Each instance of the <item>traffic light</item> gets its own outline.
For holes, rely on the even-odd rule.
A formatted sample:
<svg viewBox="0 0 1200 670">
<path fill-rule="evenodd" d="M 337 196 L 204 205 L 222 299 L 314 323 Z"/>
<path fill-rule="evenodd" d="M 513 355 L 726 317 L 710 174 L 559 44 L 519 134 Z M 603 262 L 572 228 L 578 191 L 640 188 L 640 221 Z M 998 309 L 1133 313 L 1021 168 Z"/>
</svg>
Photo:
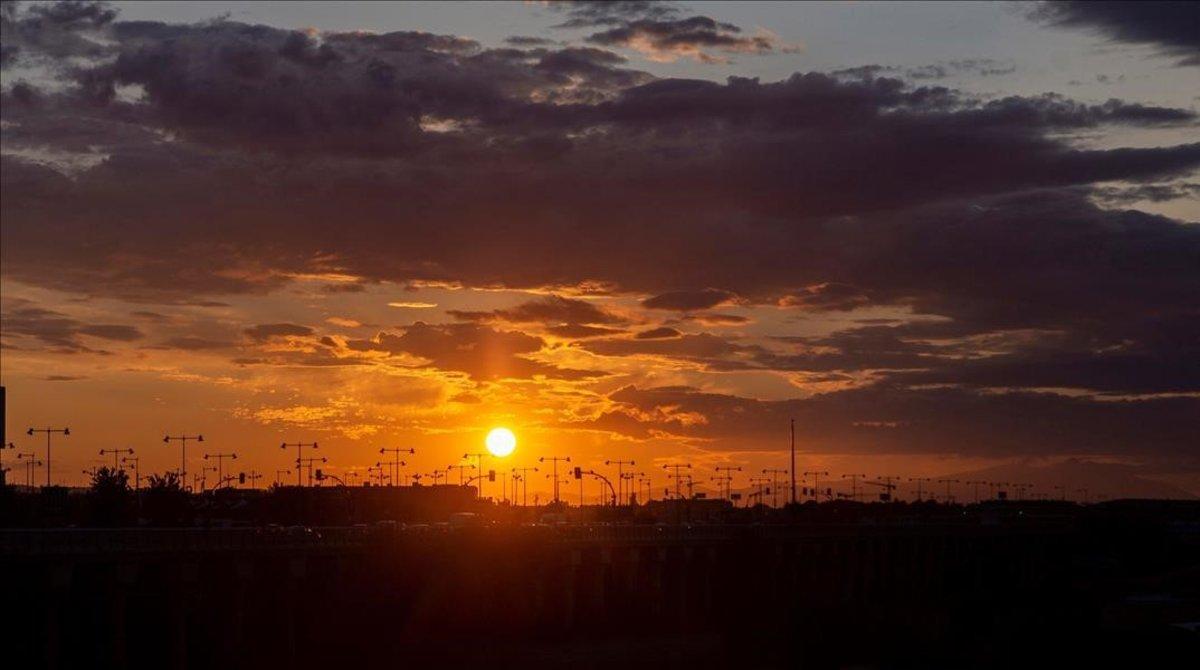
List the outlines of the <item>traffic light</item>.
<svg viewBox="0 0 1200 670">
<path fill-rule="evenodd" d="M 246 475 L 244 472 L 240 472 L 239 475 L 239 484 L 245 484 L 246 479 Z"/>
<path fill-rule="evenodd" d="M 573 473 L 575 479 L 582 479 L 582 471 L 581 467 L 575 467 Z"/>
<path fill-rule="evenodd" d="M 493 483 L 496 479 L 496 474 L 495 470 L 489 470 L 488 475 L 488 480 Z"/>
<path fill-rule="evenodd" d="M 315 478 L 319 481 L 324 479 L 324 475 L 322 469 L 316 469 L 314 474 Z"/>
</svg>

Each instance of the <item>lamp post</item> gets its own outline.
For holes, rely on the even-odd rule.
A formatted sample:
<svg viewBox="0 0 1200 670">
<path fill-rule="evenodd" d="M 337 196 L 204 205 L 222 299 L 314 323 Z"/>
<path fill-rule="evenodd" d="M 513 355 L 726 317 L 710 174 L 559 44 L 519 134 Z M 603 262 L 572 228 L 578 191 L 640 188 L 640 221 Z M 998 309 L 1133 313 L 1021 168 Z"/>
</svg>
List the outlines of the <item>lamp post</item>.
<svg viewBox="0 0 1200 670">
<path fill-rule="evenodd" d="M 223 462 L 226 457 L 232 460 L 237 460 L 237 455 L 234 451 L 233 452 L 225 453 L 206 454 L 202 457 L 207 461 L 210 457 L 216 459 L 217 461 L 218 485 L 223 481 Z"/>
<path fill-rule="evenodd" d="M 318 449 L 318 443 L 314 441 L 310 443 L 296 442 L 298 443 L 282 443 L 280 448 L 285 449 L 291 447 L 297 448 L 296 468 L 297 474 L 297 487 L 302 486 L 302 463 L 301 465 L 303 448 L 308 447 L 314 449 Z M 310 482 L 311 485 L 311 477 Z"/>
<path fill-rule="evenodd" d="M 125 449 L 103 449 L 99 450 L 100 455 L 103 456 L 107 454 L 113 454 L 113 468 L 115 472 L 119 467 L 119 458 L 121 454 L 126 454 L 133 455 L 135 451 L 131 448 Z"/>
<path fill-rule="evenodd" d="M 724 483 L 725 487 L 724 498 L 730 498 L 731 494 L 731 485 L 734 477 L 731 472 L 743 470 L 740 466 L 718 466 L 713 469 L 718 473 L 716 477 Z M 720 474 L 723 470 L 726 474 L 723 476 Z"/>
<path fill-rule="evenodd" d="M 447 465 L 447 480 L 449 476 L 449 471 L 454 470 L 458 470 L 460 482 L 460 487 L 465 485 L 465 475 L 464 473 L 466 469 L 473 469 L 476 467 L 471 464 L 460 464 L 456 465 Z"/>
<path fill-rule="evenodd" d="M 135 485 L 135 492 L 140 491 L 140 476 L 139 467 L 140 457 L 131 456 L 129 457 L 123 457 L 120 462 L 124 464 L 132 463 L 134 473 Z"/>
<path fill-rule="evenodd" d="M 33 490 L 33 474 L 34 468 L 42 466 L 42 461 L 36 459 L 36 453 L 18 453 L 16 456 L 18 460 L 28 459 L 25 464 L 26 470 L 26 485 L 28 489 Z"/>
<path fill-rule="evenodd" d="M 513 468 L 512 471 L 515 475 L 520 477 L 522 489 L 522 507 L 527 506 L 527 472 L 537 472 L 540 470 L 536 467 L 526 467 L 524 468 Z"/>
<path fill-rule="evenodd" d="M 261 479 L 263 475 L 252 469 L 249 473 L 246 474 L 246 479 L 250 481 L 250 488 L 255 491 L 257 487 L 257 480 Z"/>
<path fill-rule="evenodd" d="M 277 469 L 276 472 L 275 483 L 276 487 L 281 486 L 281 476 L 285 474 L 290 474 L 291 471 L 288 469 Z"/>
<path fill-rule="evenodd" d="M 661 466 L 665 470 L 669 470 L 673 471 L 673 476 L 675 480 L 675 492 L 677 499 L 682 497 L 680 490 L 681 477 L 680 472 L 683 469 L 692 469 L 692 463 L 675 463 Z"/>
<path fill-rule="evenodd" d="M 30 427 L 27 431 L 27 435 L 32 436 L 38 433 L 46 433 L 46 485 L 48 488 L 51 484 L 51 469 L 52 465 L 51 458 L 51 435 L 55 433 L 60 433 L 66 436 L 70 436 L 70 430 L 68 426 L 60 429 L 56 429 L 49 427 L 42 429 Z"/>
<path fill-rule="evenodd" d="M 3 467 L 3 449 L 16 449 L 15 444 L 10 442 L 5 444 L 0 444 L 0 483 L 6 483 L 5 473 L 9 470 Z"/>
<path fill-rule="evenodd" d="M 477 491 L 477 497 L 482 499 L 483 495 L 482 490 L 485 473 L 482 468 L 482 459 L 490 454 L 484 452 L 465 453 L 463 457 L 469 463 L 472 456 L 476 459 L 479 476 L 479 485 Z"/>
<path fill-rule="evenodd" d="M 605 465 L 610 465 L 615 464 L 618 468 L 618 489 L 617 494 L 618 500 L 624 500 L 623 495 L 624 495 L 623 482 L 624 478 L 623 467 L 625 465 L 635 465 L 635 460 L 605 460 Z"/>
<path fill-rule="evenodd" d="M 560 501 L 559 490 L 559 483 L 557 467 L 559 462 L 570 462 L 572 458 L 568 457 L 540 457 L 539 462 L 551 461 L 553 464 L 554 498 L 553 502 L 557 503 Z"/>
<path fill-rule="evenodd" d="M 920 502 L 923 500 L 923 483 L 932 481 L 932 479 L 927 477 L 911 477 L 907 480 L 911 482 L 916 482 L 917 490 L 917 501 Z"/>
<path fill-rule="evenodd" d="M 299 477 L 299 469 L 306 469 L 307 473 L 308 486 L 312 487 L 313 478 L 312 471 L 314 462 L 327 462 L 327 457 L 311 457 L 309 458 L 302 458 L 298 459 L 298 479 Z"/>
<path fill-rule="evenodd" d="M 842 479 L 851 479 L 851 500 L 857 501 L 858 497 L 858 480 L 861 478 L 866 479 L 866 474 L 845 474 L 841 475 Z"/>
<path fill-rule="evenodd" d="M 980 502 L 979 487 L 981 484 L 985 485 L 989 483 L 983 480 L 982 480 L 969 480 L 964 483 L 973 487 L 973 491 L 974 501 L 977 505 Z"/>
<path fill-rule="evenodd" d="M 184 434 L 185 435 L 174 436 L 166 435 L 163 440 L 164 443 L 169 443 L 173 441 L 178 441 L 181 445 L 181 462 L 180 477 L 182 485 L 186 485 L 186 445 L 189 440 L 199 442 L 204 442 L 203 434 L 199 434 L 192 436 Z"/>
<path fill-rule="evenodd" d="M 828 477 L 830 473 L 827 471 L 807 471 L 803 473 L 806 479 L 809 475 L 813 475 L 814 484 L 812 490 L 812 496 L 814 501 L 817 500 L 819 493 L 819 477 L 823 475 Z"/>
<path fill-rule="evenodd" d="M 953 483 L 959 483 L 959 480 L 953 479 L 944 478 L 942 479 L 937 479 L 936 482 L 939 483 L 944 483 L 946 492 L 945 495 L 945 502 L 949 504 L 954 501 L 950 491 L 950 485 Z"/>
<path fill-rule="evenodd" d="M 394 460 L 388 464 L 394 467 L 393 474 L 393 481 L 398 483 L 397 485 L 403 486 L 403 480 L 401 467 L 407 464 L 400 459 L 400 453 L 415 454 L 415 449 L 409 448 L 410 449 L 394 448 L 380 448 L 378 452 L 382 455 L 389 453 L 393 454 Z"/>
<path fill-rule="evenodd" d="M 777 497 L 779 485 L 778 482 L 778 475 L 788 475 L 790 470 L 784 469 L 763 469 L 762 472 L 771 476 L 772 484 L 771 482 L 772 504 L 773 508 L 778 507 L 777 502 Z"/>
</svg>

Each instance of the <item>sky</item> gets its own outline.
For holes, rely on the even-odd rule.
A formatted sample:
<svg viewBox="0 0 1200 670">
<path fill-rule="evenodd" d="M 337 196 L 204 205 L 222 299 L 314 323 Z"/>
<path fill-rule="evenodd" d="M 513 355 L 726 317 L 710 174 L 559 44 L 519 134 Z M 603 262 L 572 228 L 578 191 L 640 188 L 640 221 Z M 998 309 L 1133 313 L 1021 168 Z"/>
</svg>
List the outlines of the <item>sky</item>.
<svg viewBox="0 0 1200 670">
<path fill-rule="evenodd" d="M 663 466 L 687 462 L 697 491 L 716 491 L 717 467 L 736 467 L 735 491 L 766 469 L 789 467 L 789 422 L 796 421 L 797 470 L 880 476 L 1021 482 L 1048 496 L 1200 496 L 1200 141 L 1200 12 L 1194 3 L 573 3 L 7 2 L 3 2 L 0 149 L 0 380 L 6 387 L 9 479 L 25 481 L 15 453 L 44 454 L 44 437 L 27 437 L 25 428 L 70 426 L 71 436 L 54 438 L 54 481 L 82 485 L 104 449 L 135 448 L 142 474 L 179 468 L 180 449 L 162 436 L 204 433 L 205 444 L 189 448 L 189 472 L 201 473 L 206 453 L 237 452 L 239 469 L 273 481 L 296 457 L 280 443 L 318 441 L 326 472 L 360 479 L 386 448 L 414 449 L 405 470 L 428 483 L 500 425 L 516 432 L 517 452 L 484 468 L 543 467 L 528 480 L 531 498 L 552 488 L 542 456 L 572 456 L 572 463 L 610 473 L 605 461 L 633 460 L 658 491 L 675 486 Z"/>
</svg>

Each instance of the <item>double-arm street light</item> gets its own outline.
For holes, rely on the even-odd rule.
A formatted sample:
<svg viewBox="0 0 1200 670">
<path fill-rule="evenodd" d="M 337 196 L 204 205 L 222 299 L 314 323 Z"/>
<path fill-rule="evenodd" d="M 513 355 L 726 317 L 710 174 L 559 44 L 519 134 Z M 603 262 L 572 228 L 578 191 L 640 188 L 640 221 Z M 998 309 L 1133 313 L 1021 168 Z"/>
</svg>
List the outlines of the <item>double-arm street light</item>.
<svg viewBox="0 0 1200 670">
<path fill-rule="evenodd" d="M 27 488 L 32 490 L 34 477 L 33 473 L 35 468 L 43 465 L 42 461 L 37 459 L 35 453 L 18 453 L 16 456 L 18 460 L 22 460 L 29 459 L 25 461 L 26 473 L 26 484 Z"/>
<path fill-rule="evenodd" d="M 204 442 L 203 434 L 198 434 L 193 436 L 185 435 L 174 436 L 166 435 L 163 440 L 164 443 L 169 443 L 173 441 L 178 441 L 181 445 L 181 463 L 180 474 L 181 484 L 186 486 L 186 445 L 188 441 Z"/>
<path fill-rule="evenodd" d="M 295 443 L 282 443 L 280 448 L 285 449 L 292 447 L 297 448 L 296 468 L 297 478 L 297 487 L 302 486 L 302 449 L 306 447 L 314 449 L 318 449 L 318 444 L 316 441 L 308 443 L 299 442 Z"/>
<path fill-rule="evenodd" d="M 558 476 L 558 462 L 570 462 L 571 460 L 570 456 L 564 457 L 556 457 L 540 457 L 539 462 L 551 461 L 553 465 L 553 479 L 554 483 L 553 488 L 554 498 L 554 502 L 557 503 L 560 501 L 559 491 L 560 484 Z"/>
<path fill-rule="evenodd" d="M 46 433 L 46 457 L 45 461 L 46 467 L 46 485 L 48 488 L 51 484 L 51 435 L 57 433 L 67 436 L 71 435 L 69 427 L 58 429 L 49 427 L 45 428 L 36 428 L 30 427 L 27 431 L 27 435 L 32 436 L 38 433 Z"/>
<path fill-rule="evenodd" d="M 133 455 L 135 451 L 131 448 L 125 449 L 103 449 L 99 450 L 100 455 L 103 456 L 107 454 L 113 454 L 113 470 L 116 471 L 119 467 L 119 459 L 121 454 Z"/>
<path fill-rule="evenodd" d="M 692 463 L 675 463 L 673 464 L 666 464 L 661 467 L 665 470 L 673 471 L 673 475 L 671 475 L 675 480 L 675 490 L 676 498 L 682 498 L 680 487 L 681 485 L 681 476 L 680 471 L 683 469 L 692 469 Z"/>
<path fill-rule="evenodd" d="M 228 458 L 232 460 L 236 460 L 238 455 L 234 452 L 230 452 L 228 453 L 223 453 L 205 454 L 203 458 L 207 460 L 211 458 L 218 460 L 217 461 L 218 486 L 223 482 L 223 463 L 224 459 Z"/>
<path fill-rule="evenodd" d="M 139 467 L 140 457 L 134 456 L 124 457 L 120 460 L 122 464 L 132 464 L 135 482 L 135 492 L 140 490 L 140 474 Z"/>
<path fill-rule="evenodd" d="M 540 470 L 536 467 L 526 467 L 524 468 L 513 468 L 512 471 L 515 479 L 519 477 L 521 482 L 522 492 L 522 507 L 527 506 L 527 472 L 537 472 Z M 514 492 L 514 499 L 516 497 Z"/>
<path fill-rule="evenodd" d="M 401 453 L 411 454 L 415 454 L 415 449 L 409 448 L 410 449 L 394 448 L 379 448 L 379 454 L 384 455 L 388 453 L 393 454 L 394 460 L 387 463 L 394 468 L 392 471 L 393 480 L 397 485 L 402 486 L 404 482 L 401 468 L 407 463 L 399 458 Z"/>
<path fill-rule="evenodd" d="M 624 499 L 625 501 L 623 483 L 624 479 L 623 465 L 635 465 L 635 460 L 606 460 L 604 465 L 611 465 L 615 464 L 618 468 L 618 478 L 617 497 L 620 504 L 624 504 Z"/>
</svg>

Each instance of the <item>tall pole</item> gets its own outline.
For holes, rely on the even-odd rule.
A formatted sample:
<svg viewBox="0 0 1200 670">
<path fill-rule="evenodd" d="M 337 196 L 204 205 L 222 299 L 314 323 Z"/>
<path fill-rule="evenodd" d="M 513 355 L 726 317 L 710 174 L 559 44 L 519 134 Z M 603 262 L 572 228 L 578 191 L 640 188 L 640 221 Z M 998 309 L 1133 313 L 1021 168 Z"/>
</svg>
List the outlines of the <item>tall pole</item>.
<svg viewBox="0 0 1200 670">
<path fill-rule="evenodd" d="M 311 457 L 309 458 L 300 458 L 297 467 L 299 480 L 299 470 L 304 469 L 307 474 L 307 483 L 309 487 L 312 487 L 313 478 L 312 469 L 315 462 L 327 463 L 327 457 Z"/>
<path fill-rule="evenodd" d="M 70 436 L 70 430 L 68 426 L 60 429 L 56 429 L 49 427 L 42 429 L 37 429 L 30 427 L 27 431 L 27 435 L 32 436 L 38 433 L 46 433 L 46 485 L 48 488 L 51 484 L 51 435 L 54 433 L 60 433 L 66 436 Z"/>
<path fill-rule="evenodd" d="M 35 467 L 43 465 L 41 461 L 36 459 L 36 454 L 31 452 L 29 453 L 18 453 L 16 456 L 18 460 L 29 459 L 25 464 L 26 474 L 26 485 L 28 489 L 32 490 L 33 486 L 33 471 Z"/>
<path fill-rule="evenodd" d="M 4 444 L 0 444 L 0 481 L 6 482 L 7 481 L 4 477 L 4 473 L 8 471 L 3 466 L 3 449 L 16 449 L 15 444 L 11 442 Z M 0 429 L 2 429 L 1 425 Z"/>
<path fill-rule="evenodd" d="M 790 502 L 795 505 L 797 501 L 796 494 L 796 474 L 795 451 L 795 421 L 794 418 L 790 420 L 790 448 L 791 460 L 790 465 L 791 481 Z"/>
<path fill-rule="evenodd" d="M 296 442 L 298 443 L 287 443 L 285 442 L 281 444 L 281 449 L 285 449 L 289 447 L 293 447 L 297 448 L 296 468 L 297 480 L 297 488 L 302 486 L 302 449 L 306 447 L 314 449 L 318 449 L 318 443 L 314 441 L 310 443 Z"/>
<path fill-rule="evenodd" d="M 458 470 L 460 478 L 460 487 L 465 485 L 465 481 L 464 470 L 470 468 L 472 469 L 476 466 L 469 464 L 460 464 L 456 465 L 447 465 L 447 481 L 449 476 L 449 471 L 454 470 Z"/>
<path fill-rule="evenodd" d="M 286 469 L 276 469 L 276 476 L 275 483 L 277 487 L 281 485 L 281 475 L 286 474 L 290 474 L 290 470 Z"/>
<path fill-rule="evenodd" d="M 203 443 L 204 439 L 202 434 L 198 434 L 194 436 L 190 436 L 186 435 L 172 436 L 168 435 L 164 437 L 163 442 L 168 444 L 172 441 L 179 441 L 181 445 L 181 466 L 180 473 L 181 485 L 186 486 L 186 443 L 190 440 Z"/>
<path fill-rule="evenodd" d="M 557 468 L 559 462 L 570 462 L 572 458 L 568 457 L 540 457 L 539 462 L 551 461 L 553 465 L 554 495 L 554 502 L 556 503 L 560 501 L 559 492 L 559 484 Z"/>
<path fill-rule="evenodd" d="M 987 482 L 982 480 L 971 480 L 964 483 L 973 486 L 974 503 L 980 503 L 979 488 L 979 484 L 987 484 Z"/>
</svg>

